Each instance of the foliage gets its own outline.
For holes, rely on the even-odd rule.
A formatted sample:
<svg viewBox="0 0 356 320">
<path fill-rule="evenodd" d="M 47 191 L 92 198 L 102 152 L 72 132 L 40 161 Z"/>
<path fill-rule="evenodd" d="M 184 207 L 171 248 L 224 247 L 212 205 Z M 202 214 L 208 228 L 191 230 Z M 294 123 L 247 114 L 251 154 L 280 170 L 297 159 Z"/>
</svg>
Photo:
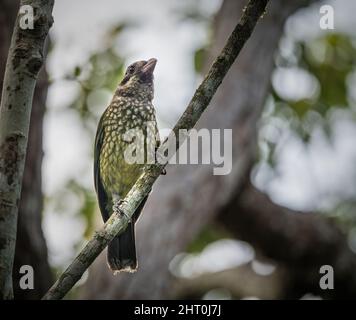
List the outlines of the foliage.
<svg viewBox="0 0 356 320">
<path fill-rule="evenodd" d="M 287 112 L 294 118 L 290 122 L 291 127 L 307 142 L 309 138 L 311 131 L 318 125 L 322 124 L 326 134 L 329 134 L 328 117 L 330 110 L 337 108 L 345 108 L 353 112 L 352 108 L 352 104 L 349 98 L 348 80 L 355 68 L 356 58 L 356 49 L 352 42 L 353 40 L 348 35 L 336 33 L 328 33 L 315 39 L 293 43 L 294 49 L 290 55 L 277 55 L 277 68 L 297 68 L 302 70 L 313 78 L 316 82 L 318 90 L 310 97 L 302 97 L 299 99 L 295 99 L 283 97 L 278 93 L 278 88 L 273 87 L 271 93 L 273 98 L 275 110 L 272 116 L 283 117 Z M 310 123 L 310 119 L 311 113 L 317 121 Z"/>
<path fill-rule="evenodd" d="M 297 97 L 285 95 L 281 89 L 282 84 L 277 81 L 273 82 L 264 117 L 262 122 L 267 125 L 274 123 L 282 123 L 294 133 L 308 146 L 313 130 L 321 128 L 332 146 L 332 124 L 334 111 L 343 111 L 351 120 L 355 118 L 355 100 L 352 91 L 352 78 L 355 74 L 356 66 L 356 52 L 355 39 L 346 34 L 338 33 L 324 33 L 319 37 L 295 42 L 288 38 L 292 43 L 287 44 L 294 49 L 285 50 L 289 53 L 287 54 L 281 49 L 276 56 L 276 70 L 292 71 L 299 70 L 312 79 L 316 89 L 309 95 Z M 338 199 L 338 204 L 324 213 L 332 217 L 345 230 L 351 230 L 356 227 L 355 208 L 355 201 L 346 199 L 344 194 L 332 194 L 334 198 Z M 262 160 L 267 162 L 271 169 L 276 169 L 278 162 L 277 152 L 280 152 L 279 144 L 281 140 L 279 136 L 272 140 L 261 132 L 260 137 L 263 146 L 260 150 Z M 302 86 L 303 82 L 296 84 Z"/>
</svg>

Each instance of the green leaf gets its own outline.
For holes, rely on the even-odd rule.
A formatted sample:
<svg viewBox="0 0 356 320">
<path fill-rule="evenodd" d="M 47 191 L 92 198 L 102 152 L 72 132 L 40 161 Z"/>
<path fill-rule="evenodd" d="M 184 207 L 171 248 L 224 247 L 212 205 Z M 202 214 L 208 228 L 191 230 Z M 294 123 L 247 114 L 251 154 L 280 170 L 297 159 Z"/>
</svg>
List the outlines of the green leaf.
<svg viewBox="0 0 356 320">
<path fill-rule="evenodd" d="M 218 240 L 222 238 L 224 238 L 228 237 L 227 233 L 213 225 L 207 225 L 200 233 L 190 244 L 187 248 L 186 251 L 190 253 L 194 253 L 201 252 L 208 244 Z"/>
<path fill-rule="evenodd" d="M 296 115 L 301 119 L 305 116 L 308 111 L 313 108 L 314 103 L 311 100 L 307 99 L 303 99 L 298 101 L 293 101 L 289 102 L 289 106 L 294 110 Z"/>
<path fill-rule="evenodd" d="M 77 77 L 81 74 L 81 70 L 82 71 L 80 66 L 76 66 L 74 70 L 74 76 Z"/>
<path fill-rule="evenodd" d="M 194 63 L 195 71 L 198 73 L 202 73 L 203 71 L 204 62 L 206 57 L 206 48 L 204 47 L 195 51 L 194 58 Z"/>
</svg>

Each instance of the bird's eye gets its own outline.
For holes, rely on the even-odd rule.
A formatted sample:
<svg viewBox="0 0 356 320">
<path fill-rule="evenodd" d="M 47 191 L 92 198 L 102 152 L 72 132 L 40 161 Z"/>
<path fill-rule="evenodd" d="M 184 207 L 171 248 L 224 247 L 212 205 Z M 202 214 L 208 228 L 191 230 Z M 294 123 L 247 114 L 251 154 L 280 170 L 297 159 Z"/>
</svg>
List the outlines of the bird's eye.
<svg viewBox="0 0 356 320">
<path fill-rule="evenodd" d="M 129 66 L 127 70 L 127 74 L 132 74 L 133 73 L 135 69 L 134 65 L 130 65 L 132 66 Z"/>
</svg>

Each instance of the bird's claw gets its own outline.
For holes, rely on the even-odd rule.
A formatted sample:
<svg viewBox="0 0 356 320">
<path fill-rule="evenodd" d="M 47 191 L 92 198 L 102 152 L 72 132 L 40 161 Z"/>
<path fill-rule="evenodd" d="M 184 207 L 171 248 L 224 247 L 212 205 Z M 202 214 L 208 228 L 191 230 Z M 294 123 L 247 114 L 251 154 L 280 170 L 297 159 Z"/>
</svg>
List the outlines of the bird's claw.
<svg viewBox="0 0 356 320">
<path fill-rule="evenodd" d="M 124 211 L 120 209 L 121 204 L 125 203 L 124 202 L 124 200 L 117 200 L 119 201 L 115 201 L 113 205 L 113 211 L 114 213 L 118 213 L 121 216 L 125 216 L 129 222 L 131 221 L 131 217 L 124 212 Z"/>
<path fill-rule="evenodd" d="M 161 173 L 161 175 L 166 175 L 167 173 L 166 169 L 164 167 Z"/>
</svg>

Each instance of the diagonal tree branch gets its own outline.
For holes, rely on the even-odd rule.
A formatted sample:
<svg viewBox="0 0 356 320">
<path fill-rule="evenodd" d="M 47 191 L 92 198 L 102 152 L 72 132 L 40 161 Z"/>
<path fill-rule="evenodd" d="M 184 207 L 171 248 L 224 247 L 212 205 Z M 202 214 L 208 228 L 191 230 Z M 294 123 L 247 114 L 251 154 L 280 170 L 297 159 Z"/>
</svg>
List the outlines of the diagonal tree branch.
<svg viewBox="0 0 356 320">
<path fill-rule="evenodd" d="M 44 297 L 44 299 L 59 299 L 64 297 L 65 295 L 81 277 L 84 272 L 107 245 L 116 235 L 122 233 L 126 228 L 130 218 L 143 199 L 148 195 L 151 190 L 152 186 L 161 173 L 166 164 L 157 164 L 152 166 L 144 172 L 127 195 L 124 201 L 120 206 L 120 210 L 126 213 L 122 216 L 118 213 L 114 212 L 101 230 L 97 232 L 57 281 Z M 196 123 L 209 104 L 217 89 L 246 42 L 250 36 L 260 16 L 264 14 L 268 0 L 250 0 L 244 11 L 244 14 L 230 36 L 224 48 L 212 65 L 207 75 L 195 93 L 187 108 L 171 132 L 172 136 L 179 137 L 179 130 L 184 129 L 188 130 L 194 127 Z M 183 142 L 179 139 L 176 146 L 176 151 Z"/>
<path fill-rule="evenodd" d="M 0 114 L 0 298 L 9 299 L 13 298 L 12 279 L 12 271 L 15 247 L 18 209 L 26 152 L 33 95 L 38 73 L 43 63 L 43 51 L 46 38 L 53 21 L 52 12 L 54 0 L 21 0 L 20 6 L 29 5 L 33 10 L 33 28 L 20 28 L 21 13 L 19 13 L 15 24 L 8 56 L 3 84 Z"/>
</svg>

